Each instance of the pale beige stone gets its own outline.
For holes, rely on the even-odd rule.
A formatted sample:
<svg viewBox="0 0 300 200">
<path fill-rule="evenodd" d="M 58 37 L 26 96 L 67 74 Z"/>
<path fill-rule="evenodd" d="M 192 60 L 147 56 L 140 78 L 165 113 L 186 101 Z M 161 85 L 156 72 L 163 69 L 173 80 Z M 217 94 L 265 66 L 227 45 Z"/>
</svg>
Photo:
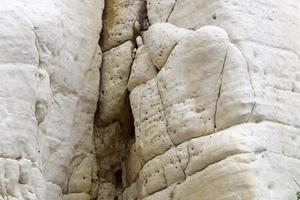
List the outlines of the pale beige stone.
<svg viewBox="0 0 300 200">
<path fill-rule="evenodd" d="M 109 183 L 101 183 L 99 188 L 97 200 L 114 200 L 116 195 L 115 192 L 115 186 L 113 184 Z"/>
<path fill-rule="evenodd" d="M 73 171 L 71 176 L 69 180 L 68 189 L 68 193 L 89 193 L 91 187 L 92 177 L 92 162 L 93 160 L 92 155 L 90 156 L 85 158 Z"/>
<path fill-rule="evenodd" d="M 219 98 L 217 102 L 216 109 L 216 129 L 221 130 L 232 126 L 238 124 L 244 123 L 249 121 L 252 114 L 254 105 L 255 105 L 254 92 L 250 76 L 247 62 L 238 48 L 232 44 L 230 44 L 228 50 L 221 79 L 221 87 L 219 93 Z"/>
<path fill-rule="evenodd" d="M 31 200 L 60 199 L 63 190 L 65 194 L 68 186 L 68 180 L 74 168 L 77 164 L 77 157 L 83 159 L 88 152 L 93 152 L 92 127 L 99 94 L 99 68 L 101 60 L 101 52 L 98 43 L 101 30 L 102 9 L 105 3 L 101 0 L 93 0 L 86 2 L 75 0 L 47 0 L 43 1 L 21 0 L 2 0 L 0 4 L 0 22 L 3 26 L 0 31 L 0 82 L 1 86 L 0 93 L 0 115 L 1 119 L 0 126 L 1 131 L 0 138 L 0 191 L 0 199 L 9 200 Z M 45 187 L 50 184 L 57 187 L 50 187 Z"/>
<path fill-rule="evenodd" d="M 126 188 L 123 193 L 123 197 L 122 200 L 136 200 L 138 198 L 137 195 L 137 190 L 136 183 L 134 183 L 129 186 L 131 187 Z"/>
<path fill-rule="evenodd" d="M 160 72 L 157 77 L 158 85 L 164 110 L 166 114 L 167 130 L 173 142 L 177 145 L 192 138 L 208 134 L 213 132 L 215 128 L 215 117 L 216 105 L 221 85 L 221 78 L 228 47 L 229 41 L 227 33 L 221 28 L 210 26 L 206 26 L 185 37 L 176 46 L 169 57 L 165 66 Z"/>
<path fill-rule="evenodd" d="M 100 177 L 106 178 L 107 181 L 113 181 L 114 178 L 115 168 L 122 160 L 126 155 L 126 150 L 127 146 L 126 142 L 127 142 L 125 133 L 122 132 L 122 128 L 120 122 L 115 122 L 105 127 L 96 127 L 94 131 L 95 135 L 95 143 L 98 167 L 100 173 Z"/>
<path fill-rule="evenodd" d="M 150 27 L 148 31 L 144 32 L 143 37 L 145 45 L 148 50 L 153 64 L 159 69 L 163 67 L 167 60 L 171 52 L 179 40 L 186 36 L 188 34 L 192 32 L 192 31 L 174 26 L 174 25 L 166 23 L 158 23 L 151 26 Z"/>
<path fill-rule="evenodd" d="M 145 1 L 141 0 L 110 0 L 106 2 L 104 13 L 103 29 L 102 36 L 102 43 L 101 45 L 104 51 L 110 50 L 111 48 L 116 47 L 124 42 L 129 40 L 134 39 L 135 34 L 133 27 L 135 21 L 142 17 L 145 11 Z"/>
<path fill-rule="evenodd" d="M 74 193 L 72 194 L 64 195 L 62 199 L 63 200 L 90 200 L 90 196 L 88 194 L 84 193 Z"/>
<path fill-rule="evenodd" d="M 171 14 L 172 10 L 175 5 L 176 0 L 148 0 L 147 3 L 147 11 L 149 19 L 152 25 L 153 24 L 158 23 L 167 22 L 168 19 L 170 14 Z"/>
<path fill-rule="evenodd" d="M 130 73 L 131 65 L 133 61 L 133 44 L 130 40 L 121 45 L 104 53 L 103 56 L 103 62 L 101 68 L 102 78 L 101 82 L 102 82 L 100 94 L 100 120 L 105 124 L 111 123 L 115 120 L 122 119 L 122 111 L 124 111 L 124 107 L 126 102 L 126 98 L 128 93 L 127 88 L 127 83 Z"/>
<path fill-rule="evenodd" d="M 152 79 L 156 77 L 157 73 L 155 66 L 152 63 L 151 59 L 147 50 L 144 45 L 141 45 L 137 50 L 131 69 L 131 72 L 130 77 L 128 81 L 128 90 L 131 91 L 137 86 L 143 84 Z"/>
<path fill-rule="evenodd" d="M 165 152 L 169 149 L 174 146 L 172 141 L 169 136 L 166 129 L 166 120 L 163 106 L 161 102 L 161 98 L 158 90 L 156 78 L 139 87 L 135 88 L 130 96 L 132 104 L 132 109 L 134 114 L 136 127 L 136 147 L 138 152 L 141 156 L 144 161 L 147 161 Z M 136 89 L 141 96 L 135 96 L 135 91 Z M 137 106 L 140 105 L 140 107 Z"/>
</svg>

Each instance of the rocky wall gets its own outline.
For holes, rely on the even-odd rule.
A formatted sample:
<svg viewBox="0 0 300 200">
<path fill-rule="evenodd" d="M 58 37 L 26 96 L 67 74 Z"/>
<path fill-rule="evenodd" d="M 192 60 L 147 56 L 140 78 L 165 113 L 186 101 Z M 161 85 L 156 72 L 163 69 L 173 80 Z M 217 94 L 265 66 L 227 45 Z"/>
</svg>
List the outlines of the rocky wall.
<svg viewBox="0 0 300 200">
<path fill-rule="evenodd" d="M 296 0 L 243 0 L 77 0 L 1 0 L 0 8 L 0 200 L 200 200 L 264 200 L 269 199 L 296 200 L 300 190 L 300 62 L 299 58 L 300 44 L 298 39 L 300 32 L 300 3 Z"/>
<path fill-rule="evenodd" d="M 99 69 L 101 61 L 101 51 L 98 44 L 102 23 L 102 11 L 104 7 L 102 0 L 81 1 L 77 0 L 46 0 L 42 1 L 28 0 L 1 0 L 0 6 L 0 118 L 0 200 L 88 200 L 96 198 L 98 190 L 98 182 L 93 132 L 94 115 L 97 105 L 99 90 Z"/>
</svg>

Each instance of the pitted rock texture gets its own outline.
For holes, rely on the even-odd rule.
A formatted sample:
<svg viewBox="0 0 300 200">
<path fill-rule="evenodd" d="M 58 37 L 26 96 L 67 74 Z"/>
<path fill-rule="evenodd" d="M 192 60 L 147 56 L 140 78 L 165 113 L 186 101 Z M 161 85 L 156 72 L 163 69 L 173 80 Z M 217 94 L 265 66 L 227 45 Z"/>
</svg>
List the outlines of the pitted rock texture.
<svg viewBox="0 0 300 200">
<path fill-rule="evenodd" d="M 0 116 L 0 200 L 185 200 L 264 200 L 268 199 L 295 200 L 300 189 L 300 42 L 300 3 L 296 0 L 243 0 L 88 0 L 45 0 L 40 2 L 32 0 L 1 0 L 0 5 Z"/>
<path fill-rule="evenodd" d="M 101 20 L 104 3 L 100 0 L 83 1 L 75 0 L 47 0 L 43 1 L 23 0 L 2 0 L 0 4 L 0 78 L 1 82 L 0 91 L 0 199 L 5 200 L 40 200 L 87 199 L 96 198 L 98 185 L 96 164 L 93 133 L 93 121 L 98 99 L 99 77 L 99 69 L 101 61 L 101 53 L 98 43 L 102 24 Z"/>
<path fill-rule="evenodd" d="M 296 39 L 295 33 L 299 33 L 300 23 L 296 20 L 300 16 L 296 10 L 300 8 L 297 1 L 233 1 L 186 1 L 178 0 L 176 1 L 147 1 L 148 16 L 152 24 L 147 31 L 142 33 L 144 43 L 152 61 L 159 71 L 156 77 L 135 87 L 130 94 L 131 106 L 135 123 L 135 141 L 128 160 L 127 175 L 130 186 L 124 192 L 123 200 L 142 199 L 152 200 L 161 199 L 179 200 L 252 199 L 295 199 L 299 190 L 299 145 L 297 141 L 300 133 L 299 116 L 300 96 L 298 92 L 300 67 L 298 52 L 300 45 L 290 41 Z"/>
</svg>

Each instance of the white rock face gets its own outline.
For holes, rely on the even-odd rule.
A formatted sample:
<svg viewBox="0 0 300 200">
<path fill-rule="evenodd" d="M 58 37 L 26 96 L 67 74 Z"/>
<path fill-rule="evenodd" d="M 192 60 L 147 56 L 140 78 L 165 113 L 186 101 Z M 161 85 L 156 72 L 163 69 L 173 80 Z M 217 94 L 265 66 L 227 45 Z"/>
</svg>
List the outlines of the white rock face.
<svg viewBox="0 0 300 200">
<path fill-rule="evenodd" d="M 155 66 L 153 65 L 148 51 L 144 45 L 141 45 L 137 50 L 134 61 L 131 67 L 131 72 L 130 77 L 128 81 L 128 90 L 131 91 L 137 86 L 143 84 L 152 79 L 156 77 L 157 73 Z"/>
<path fill-rule="evenodd" d="M 99 70 L 101 59 L 101 52 L 98 44 L 101 27 L 102 10 L 105 3 L 101 0 L 94 0 L 86 2 L 77 0 L 49 1 L 16 0 L 16 1 L 2 0 L 0 4 L 0 23 L 2 24 L 0 32 L 0 115 L 1 119 L 0 128 L 0 199 L 7 200 L 55 200 L 62 199 L 63 194 L 75 192 L 86 192 L 86 194 L 75 194 L 64 196 L 63 199 L 89 199 L 94 195 L 92 189 L 96 183 L 91 170 L 97 170 L 88 166 L 95 160 L 93 140 L 93 121 L 97 103 L 99 83 Z M 88 179 L 81 179 L 83 172 Z"/>
<path fill-rule="evenodd" d="M 142 34 L 144 43 L 148 50 L 153 64 L 160 70 L 155 78 L 134 88 L 130 94 L 131 106 L 135 122 L 136 142 L 129 156 L 128 179 L 131 184 L 124 192 L 124 199 L 141 199 L 154 200 L 158 199 L 177 200 L 205 199 L 209 200 L 224 199 L 295 199 L 299 190 L 300 175 L 299 170 L 299 146 L 297 140 L 300 133 L 299 124 L 299 80 L 300 67 L 298 54 L 300 45 L 294 42 L 300 27 L 297 11 L 299 3 L 291 0 L 286 2 L 278 1 L 207 1 L 177 0 L 173 10 L 161 9 L 172 5 L 167 1 L 159 7 L 161 1 L 148 1 L 148 13 L 152 26 Z M 138 161 L 139 165 L 131 161 L 133 157 Z M 186 34 L 177 35 L 179 29 Z"/>
<path fill-rule="evenodd" d="M 180 28 L 170 24 L 163 24 L 157 23 L 159 24 L 155 24 L 149 28 L 149 30 L 145 32 L 143 36 L 144 36 L 145 45 L 147 48 L 149 52 L 150 57 L 154 65 L 159 69 L 161 69 L 165 64 L 169 55 L 179 40 L 192 31 Z"/>
<path fill-rule="evenodd" d="M 40 2 L 32 0 L 1 0 L 0 6 L 0 200 L 204 200 L 295 200 L 300 191 L 300 44 L 300 3 L 296 0 L 243 0 L 107 0 L 45 0 Z M 104 52 L 102 57 L 99 42 Z"/>
</svg>

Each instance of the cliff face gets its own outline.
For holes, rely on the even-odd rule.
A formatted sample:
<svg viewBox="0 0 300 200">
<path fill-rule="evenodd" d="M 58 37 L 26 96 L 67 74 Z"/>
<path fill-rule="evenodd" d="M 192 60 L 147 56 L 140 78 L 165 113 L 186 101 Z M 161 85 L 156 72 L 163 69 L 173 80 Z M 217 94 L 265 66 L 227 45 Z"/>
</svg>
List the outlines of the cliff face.
<svg viewBox="0 0 300 200">
<path fill-rule="evenodd" d="M 96 188 L 98 183 L 93 132 L 94 115 L 97 105 L 99 81 L 99 68 L 101 60 L 101 52 L 98 44 L 102 21 L 102 11 L 105 4 L 100 0 L 87 1 L 69 0 L 49 0 L 45 1 L 23 0 L 1 0 L 0 5 L 0 110 L 0 200 L 52 200 L 61 199 L 64 193 L 64 199 L 72 200 L 96 198 L 97 193 Z"/>
<path fill-rule="evenodd" d="M 263 200 L 267 199 L 296 200 L 300 190 L 300 41 L 300 3 L 296 0 L 258 0 L 254 1 L 216 0 L 111 0 L 47 0 L 43 1 L 25 0 L 1 0 L 0 5 L 0 168 L 0 200 L 166 200 Z"/>
</svg>

